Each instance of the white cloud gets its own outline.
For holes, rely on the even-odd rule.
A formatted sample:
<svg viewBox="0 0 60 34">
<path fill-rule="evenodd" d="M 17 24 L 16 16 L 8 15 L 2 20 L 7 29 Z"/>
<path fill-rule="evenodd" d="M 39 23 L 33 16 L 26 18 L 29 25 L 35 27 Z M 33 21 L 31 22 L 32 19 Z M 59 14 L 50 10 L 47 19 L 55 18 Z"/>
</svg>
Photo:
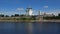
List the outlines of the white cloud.
<svg viewBox="0 0 60 34">
<path fill-rule="evenodd" d="M 44 12 L 48 14 L 54 14 L 56 16 L 60 13 L 60 9 L 55 9 L 51 10 L 46 11 L 48 12 L 42 11 L 41 12 L 41 16 L 42 14 L 43 16 Z"/>
<path fill-rule="evenodd" d="M 15 9 L 20 11 L 21 10 L 25 10 L 22 8 L 19 8 Z"/>
<path fill-rule="evenodd" d="M 43 8 L 48 8 L 48 6 L 43 6 Z"/>
<path fill-rule="evenodd" d="M 56 10 L 51 10 L 48 12 L 47 13 L 56 15 L 57 16 L 60 12 L 60 10 L 58 9 L 54 9 Z"/>
</svg>

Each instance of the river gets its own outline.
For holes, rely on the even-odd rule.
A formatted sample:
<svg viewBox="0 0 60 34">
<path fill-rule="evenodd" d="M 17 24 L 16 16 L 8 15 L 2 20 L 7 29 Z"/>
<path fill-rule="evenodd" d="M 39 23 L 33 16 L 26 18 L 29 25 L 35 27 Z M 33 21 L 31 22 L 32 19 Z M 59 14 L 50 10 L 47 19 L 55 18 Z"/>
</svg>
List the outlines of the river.
<svg viewBox="0 0 60 34">
<path fill-rule="evenodd" d="M 0 22 L 0 34 L 60 34 L 60 23 L 19 23 L 15 22 L 17 23 L 5 22 Z"/>
</svg>

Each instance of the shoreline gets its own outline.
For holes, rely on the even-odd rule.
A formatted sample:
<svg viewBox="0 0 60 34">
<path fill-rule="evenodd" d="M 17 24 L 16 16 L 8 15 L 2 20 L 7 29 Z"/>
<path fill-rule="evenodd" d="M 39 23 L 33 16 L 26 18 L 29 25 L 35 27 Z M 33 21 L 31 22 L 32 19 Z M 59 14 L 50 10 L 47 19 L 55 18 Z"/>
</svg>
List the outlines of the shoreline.
<svg viewBox="0 0 60 34">
<path fill-rule="evenodd" d="M 31 22 L 29 23 L 36 22 L 60 22 L 60 20 L 0 20 L 0 22 L 27 22 L 25 23 Z"/>
</svg>

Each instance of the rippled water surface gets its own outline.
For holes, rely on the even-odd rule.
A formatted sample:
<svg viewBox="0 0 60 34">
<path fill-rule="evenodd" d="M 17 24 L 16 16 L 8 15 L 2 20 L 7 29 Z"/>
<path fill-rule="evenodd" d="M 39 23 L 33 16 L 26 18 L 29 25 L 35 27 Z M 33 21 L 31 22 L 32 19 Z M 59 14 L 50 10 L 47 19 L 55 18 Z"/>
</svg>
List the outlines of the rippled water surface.
<svg viewBox="0 0 60 34">
<path fill-rule="evenodd" d="M 60 34 L 60 23 L 14 23 L 4 22 L 0 22 L 0 34 Z"/>
</svg>

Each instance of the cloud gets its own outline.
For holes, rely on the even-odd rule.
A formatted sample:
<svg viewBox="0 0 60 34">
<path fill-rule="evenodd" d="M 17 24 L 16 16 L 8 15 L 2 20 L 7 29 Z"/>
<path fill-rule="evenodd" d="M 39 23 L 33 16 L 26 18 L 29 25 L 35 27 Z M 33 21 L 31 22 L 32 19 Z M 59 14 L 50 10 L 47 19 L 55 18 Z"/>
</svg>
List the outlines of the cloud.
<svg viewBox="0 0 60 34">
<path fill-rule="evenodd" d="M 46 13 L 50 14 L 53 14 L 57 16 L 60 12 L 60 10 L 58 9 L 52 9 L 54 10 L 50 10 L 50 11 Z"/>
<path fill-rule="evenodd" d="M 45 11 L 41 10 L 41 13 L 39 14 L 43 15 L 44 13 L 44 12 L 47 14 L 55 14 L 53 15 L 58 16 L 59 12 L 60 14 L 60 9 L 54 9 L 52 10 L 53 9 L 49 10 L 45 12 Z"/>
<path fill-rule="evenodd" d="M 18 8 L 15 10 L 19 10 L 20 11 L 25 9 L 22 8 Z"/>
<path fill-rule="evenodd" d="M 48 8 L 48 6 L 43 6 L 43 8 Z"/>
</svg>

